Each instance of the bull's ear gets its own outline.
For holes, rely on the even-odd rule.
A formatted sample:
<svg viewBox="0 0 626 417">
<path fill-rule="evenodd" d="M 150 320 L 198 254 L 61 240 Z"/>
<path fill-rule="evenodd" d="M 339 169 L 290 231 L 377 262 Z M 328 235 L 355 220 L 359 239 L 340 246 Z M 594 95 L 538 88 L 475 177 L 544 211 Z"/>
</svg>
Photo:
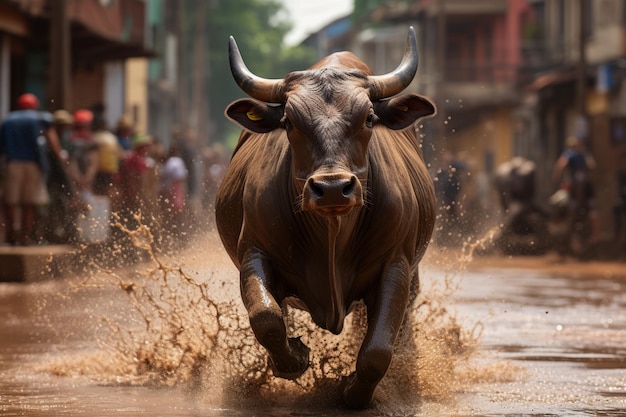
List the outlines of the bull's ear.
<svg viewBox="0 0 626 417">
<path fill-rule="evenodd" d="M 283 105 L 275 105 L 271 106 L 263 102 L 247 98 L 237 100 L 230 104 L 227 108 L 225 112 L 226 117 L 233 121 L 242 127 L 253 132 L 260 133 L 267 133 L 279 127 L 283 112 Z"/>
<path fill-rule="evenodd" d="M 436 109 L 433 103 L 426 98 L 415 94 L 405 94 L 385 100 L 377 101 L 373 103 L 375 113 L 383 124 L 391 129 L 396 130 L 403 129 L 409 126 L 421 117 L 432 115 L 436 113 Z"/>
</svg>

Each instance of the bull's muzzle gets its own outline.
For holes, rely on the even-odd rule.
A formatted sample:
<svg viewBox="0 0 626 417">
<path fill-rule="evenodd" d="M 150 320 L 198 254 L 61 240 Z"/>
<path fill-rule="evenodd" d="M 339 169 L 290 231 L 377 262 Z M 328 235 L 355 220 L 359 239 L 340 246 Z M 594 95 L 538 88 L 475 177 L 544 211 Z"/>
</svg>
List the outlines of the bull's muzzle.
<svg viewBox="0 0 626 417">
<path fill-rule="evenodd" d="M 363 205 L 363 189 L 359 180 L 356 175 L 349 173 L 334 173 L 332 174 L 318 174 L 310 176 L 304 185 L 302 206 L 303 210 L 314 210 L 323 215 L 330 216 L 339 216 L 347 214 L 352 208 Z"/>
</svg>

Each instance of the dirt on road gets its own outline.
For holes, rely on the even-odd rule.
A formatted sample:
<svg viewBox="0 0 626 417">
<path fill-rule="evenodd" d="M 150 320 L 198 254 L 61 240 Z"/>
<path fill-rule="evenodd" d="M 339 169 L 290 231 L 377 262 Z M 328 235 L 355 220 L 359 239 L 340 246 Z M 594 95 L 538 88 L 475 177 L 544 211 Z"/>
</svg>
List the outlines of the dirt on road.
<svg viewBox="0 0 626 417">
<path fill-rule="evenodd" d="M 570 274 L 588 277 L 591 276 L 608 276 L 615 277 L 617 276 L 626 278 L 626 262 L 622 261 L 582 261 L 571 258 L 562 258 L 554 254 L 540 256 L 499 256 L 495 255 L 483 256 L 475 256 L 467 264 L 467 269 L 472 270 L 510 268 L 540 270 L 550 274 Z"/>
</svg>

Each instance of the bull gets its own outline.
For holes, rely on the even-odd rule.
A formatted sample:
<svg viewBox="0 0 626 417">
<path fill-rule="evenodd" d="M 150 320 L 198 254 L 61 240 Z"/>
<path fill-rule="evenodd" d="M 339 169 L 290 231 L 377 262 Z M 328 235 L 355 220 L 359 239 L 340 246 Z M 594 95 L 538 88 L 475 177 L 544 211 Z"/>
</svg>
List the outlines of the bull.
<svg viewBox="0 0 626 417">
<path fill-rule="evenodd" d="M 250 98 L 236 100 L 227 107 L 224 115 L 243 129 L 216 197 L 216 223 L 223 245 L 239 271 L 241 295 L 256 339 L 267 350 L 273 375 L 295 380 L 309 367 L 309 348 L 298 338 L 288 338 L 283 312 L 285 305 L 307 310 L 316 325 L 335 334 L 341 333 L 345 318 L 360 301 L 364 302 L 367 314 L 367 330 L 359 350 L 354 372 L 346 378 L 342 397 L 350 408 L 367 408 L 370 404 L 376 387 L 387 371 L 392 359 L 393 348 L 410 304 L 416 297 L 418 286 L 418 265 L 429 244 L 436 216 L 434 186 L 426 168 L 413 124 L 417 119 L 436 113 L 432 101 L 417 94 L 399 94 L 412 82 L 418 67 L 416 32 L 410 27 L 403 60 L 394 71 L 384 75 L 374 75 L 364 62 L 349 52 L 339 52 L 324 58 L 307 70 L 292 72 L 283 79 L 266 79 L 253 74 L 246 66 L 233 36 L 229 42 L 229 56 L 232 75 L 239 86 Z"/>
</svg>

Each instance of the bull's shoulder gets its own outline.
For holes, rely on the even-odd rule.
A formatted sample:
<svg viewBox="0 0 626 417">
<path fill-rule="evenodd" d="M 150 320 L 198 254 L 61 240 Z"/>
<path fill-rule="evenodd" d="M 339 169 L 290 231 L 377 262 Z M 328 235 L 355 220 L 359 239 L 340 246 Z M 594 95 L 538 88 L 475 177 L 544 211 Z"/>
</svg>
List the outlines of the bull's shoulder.
<svg viewBox="0 0 626 417">
<path fill-rule="evenodd" d="M 231 159 L 217 193 L 215 203 L 216 217 L 222 238 L 231 256 L 235 256 L 238 241 L 245 223 L 253 228 L 252 233 L 262 233 L 268 224 L 277 223 L 280 218 L 276 216 L 280 208 L 289 204 L 280 195 L 282 183 L 287 181 L 289 163 L 288 146 L 285 139 L 279 133 L 259 134 L 245 131 L 240 137 L 239 143 Z"/>
<path fill-rule="evenodd" d="M 243 134 L 240 143 L 232 157 L 221 185 L 222 198 L 232 205 L 240 205 L 242 213 L 246 216 L 256 216 L 260 222 L 268 215 L 277 214 L 278 210 L 293 210 L 292 203 L 285 191 L 290 183 L 290 174 L 291 156 L 288 143 L 283 130 L 264 134 L 260 134 L 247 132 Z"/>
<path fill-rule="evenodd" d="M 244 130 L 241 134 L 227 170 L 231 171 L 239 169 L 247 172 L 258 169 L 268 169 L 268 165 L 276 167 L 279 162 L 283 160 L 288 152 L 289 145 L 283 130 L 278 130 L 267 133 L 256 133 Z"/>
<path fill-rule="evenodd" d="M 422 155 L 420 142 L 411 128 L 399 131 L 390 130 L 380 126 L 374 130 L 370 144 L 370 164 L 377 181 L 382 182 L 382 186 L 390 186 L 389 182 L 399 182 L 398 186 L 407 185 L 424 184 L 428 185 L 432 182 Z"/>
<path fill-rule="evenodd" d="M 413 240 L 418 247 L 424 245 L 431 235 L 436 215 L 436 200 L 433 182 L 422 156 L 419 142 L 412 130 L 392 131 L 385 129 L 375 129 L 370 145 L 370 177 L 368 186 L 371 200 L 368 209 L 370 227 L 381 235 L 380 239 L 384 242 L 385 236 L 394 236 L 399 240 L 406 238 L 412 248 Z"/>
</svg>

